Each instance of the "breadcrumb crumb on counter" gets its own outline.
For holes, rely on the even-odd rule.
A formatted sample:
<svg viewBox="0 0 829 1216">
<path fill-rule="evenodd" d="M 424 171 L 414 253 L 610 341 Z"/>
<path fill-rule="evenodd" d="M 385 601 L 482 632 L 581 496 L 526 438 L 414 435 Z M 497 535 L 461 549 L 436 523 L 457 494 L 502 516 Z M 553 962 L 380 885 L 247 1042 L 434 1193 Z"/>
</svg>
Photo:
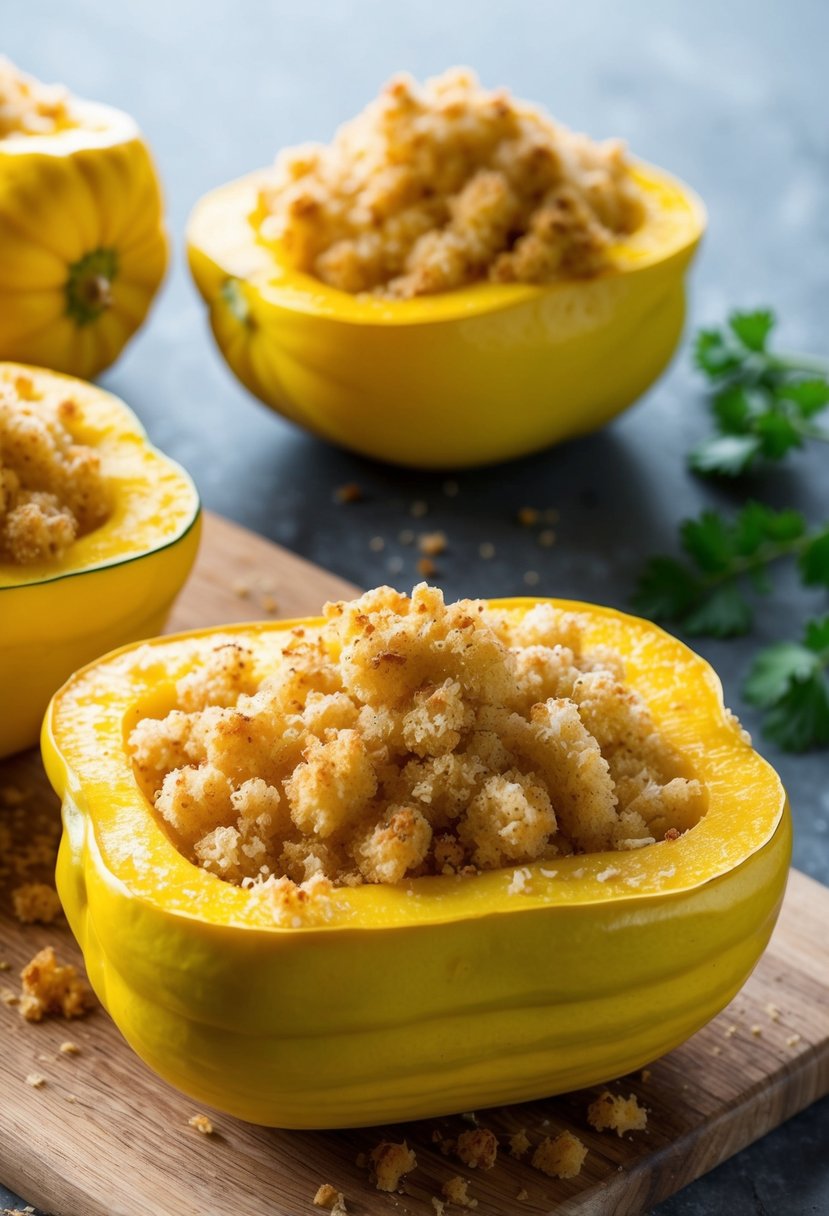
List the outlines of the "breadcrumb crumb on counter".
<svg viewBox="0 0 829 1216">
<path fill-rule="evenodd" d="M 498 1151 L 498 1142 L 496 1136 L 491 1130 L 483 1128 L 475 1128 L 461 1133 L 457 1139 L 455 1147 L 455 1152 L 459 1160 L 471 1168 L 490 1169 L 495 1165 Z"/>
<path fill-rule="evenodd" d="M 535 1150 L 531 1161 L 532 1167 L 549 1176 L 565 1179 L 576 1177 L 581 1171 L 588 1150 L 581 1140 L 570 1131 L 564 1131 L 552 1138 L 546 1137 Z"/>
<path fill-rule="evenodd" d="M 188 1126 L 205 1136 L 212 1135 L 214 1131 L 213 1125 L 209 1117 L 201 1113 L 197 1113 L 188 1118 Z"/>
<path fill-rule="evenodd" d="M 48 925 L 52 923 L 62 915 L 62 907 L 56 890 L 47 884 L 39 882 L 24 883 L 12 891 L 12 901 L 14 913 L 19 922 L 23 924 L 37 923 Z"/>
<path fill-rule="evenodd" d="M 365 883 L 395 884 L 412 877 L 512 870 L 509 891 L 517 896 L 532 889 L 529 863 L 577 853 L 645 847 L 694 825 L 706 809 L 701 783 L 682 775 L 682 759 L 660 735 L 642 698 L 626 684 L 623 659 L 607 648 L 585 646 L 583 619 L 541 603 L 526 612 L 490 609 L 480 600 L 445 604 L 441 591 L 422 583 L 408 596 L 384 586 L 351 601 L 326 605 L 324 624 L 286 630 L 281 656 L 264 663 L 239 640 L 220 639 L 175 685 L 176 706 L 165 717 L 140 719 L 128 739 L 135 770 L 171 840 L 188 859 L 217 877 L 248 889 L 252 900 L 270 902 L 275 918 L 286 925 L 326 919 L 334 912 L 335 888 Z M 620 870 L 608 865 L 598 877 L 607 882 Z"/>
<path fill-rule="evenodd" d="M 469 1181 L 458 1174 L 444 1181 L 442 1188 L 442 1195 L 447 1202 L 471 1209 L 478 1207 L 478 1200 L 468 1194 Z"/>
<path fill-rule="evenodd" d="M 342 1216 L 348 1211 L 343 1193 L 338 1191 L 330 1184 L 324 1182 L 318 1189 L 313 1199 L 313 1204 L 318 1207 L 328 1208 L 336 1216 Z"/>
<path fill-rule="evenodd" d="M 392 1192 L 397 1190 L 403 1178 L 417 1167 L 417 1159 L 414 1151 L 410 1149 L 405 1141 L 401 1143 L 383 1141 L 374 1147 L 369 1156 L 372 1177 L 377 1190 Z"/>
<path fill-rule="evenodd" d="M 588 1122 L 596 1131 L 613 1130 L 620 1137 L 630 1131 L 645 1130 L 647 1123 L 647 1111 L 639 1105 L 636 1096 L 631 1094 L 626 1099 L 620 1095 L 614 1095 L 605 1089 L 588 1108 L 587 1116 Z"/>
<path fill-rule="evenodd" d="M 645 207 L 620 141 L 597 143 L 554 122 L 543 110 L 514 99 L 505 89 L 486 91 L 469 69 L 454 68 L 420 86 L 408 75 L 395 76 L 361 114 L 340 128 L 330 146 L 308 145 L 283 151 L 259 196 L 258 220 L 261 237 L 277 246 L 281 259 L 340 290 L 402 299 L 451 290 L 479 280 L 541 283 L 596 274 L 609 265 L 611 244 L 643 223 Z"/>
<path fill-rule="evenodd" d="M 519 1159 L 524 1156 L 531 1146 L 531 1142 L 527 1134 L 526 1129 L 521 1129 L 509 1137 L 509 1152 L 512 1157 Z"/>
<path fill-rule="evenodd" d="M 40 397 L 29 376 L 0 377 L 0 561 L 20 565 L 60 560 L 77 538 L 100 526 L 109 515 L 110 503 L 98 453 L 93 447 L 77 442 L 72 433 L 80 418 L 80 407 L 70 398 L 55 404 Z M 2 127 L 2 95 L 0 91 L 0 131 Z M 2 64 L 0 60 L 0 90 L 2 86 Z"/>
<path fill-rule="evenodd" d="M 69 108 L 69 94 L 63 86 L 45 84 L 21 71 L 6 57 L 0 55 L 0 139 L 13 135 L 45 135 L 74 125 Z"/>
<path fill-rule="evenodd" d="M 59 963 L 53 947 L 47 946 L 36 955 L 21 972 L 22 994 L 20 1001 L 20 1014 L 26 1021 L 39 1022 L 46 1016 L 61 1016 L 67 1019 L 82 1017 L 96 1005 L 92 991 L 73 965 Z"/>
</svg>

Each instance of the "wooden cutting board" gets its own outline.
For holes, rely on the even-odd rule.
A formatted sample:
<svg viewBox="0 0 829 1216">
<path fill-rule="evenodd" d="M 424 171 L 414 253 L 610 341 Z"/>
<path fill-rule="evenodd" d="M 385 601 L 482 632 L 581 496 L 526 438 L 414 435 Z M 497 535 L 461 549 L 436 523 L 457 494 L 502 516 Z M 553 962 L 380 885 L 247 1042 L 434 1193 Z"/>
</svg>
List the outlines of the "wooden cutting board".
<svg viewBox="0 0 829 1216">
<path fill-rule="evenodd" d="M 435 1120 L 396 1128 L 314 1133 L 260 1129 L 211 1111 L 215 1133 L 205 1137 L 187 1125 L 197 1107 L 153 1075 L 132 1053 L 102 1009 L 82 1021 L 26 1024 L 13 1005 L 0 1004 L 0 1180 L 56 1216 L 300 1216 L 318 1211 L 311 1202 L 320 1183 L 329 1182 L 346 1195 L 349 1211 L 359 1215 L 396 1212 L 404 1216 L 436 1216 L 430 1200 L 453 1173 L 468 1177 L 478 1216 L 555 1213 L 583 1216 L 632 1216 L 654 1205 L 829 1091 L 829 890 L 793 871 L 784 908 L 770 947 L 741 994 L 728 1009 L 690 1041 L 645 1071 L 613 1085 L 614 1092 L 635 1093 L 649 1112 L 647 1130 L 622 1139 L 587 1127 L 585 1111 L 596 1090 L 479 1114 L 479 1122 L 501 1137 L 525 1127 L 534 1142 L 565 1127 L 579 1135 L 590 1150 L 580 1177 L 565 1182 L 549 1179 L 503 1151 L 494 1169 L 481 1174 L 443 1156 L 432 1138 L 435 1128 L 448 1138 L 470 1126 L 463 1118 Z M 175 629 L 260 617 L 268 612 L 289 616 L 315 614 L 326 599 L 350 595 L 354 589 L 337 578 L 220 519 L 207 517 L 201 558 L 169 624 Z M 23 858 L 24 878 L 48 878 L 59 828 L 58 808 L 34 752 L 0 766 L 0 814 L 0 850 L 5 828 L 22 842 L 38 831 L 45 842 Z M 0 961 L 11 965 L 0 974 L 0 990 L 18 991 L 18 971 L 40 947 L 52 943 L 61 959 L 81 962 L 67 926 L 22 927 L 9 914 L 11 879 L 0 855 Z M 383 1138 L 404 1139 L 416 1150 L 418 1165 L 397 1196 L 374 1190 L 355 1159 Z M 67 1038 L 81 1047 L 78 1055 L 61 1054 L 58 1048 Z M 38 1089 L 25 1082 L 31 1072 L 46 1078 Z"/>
</svg>

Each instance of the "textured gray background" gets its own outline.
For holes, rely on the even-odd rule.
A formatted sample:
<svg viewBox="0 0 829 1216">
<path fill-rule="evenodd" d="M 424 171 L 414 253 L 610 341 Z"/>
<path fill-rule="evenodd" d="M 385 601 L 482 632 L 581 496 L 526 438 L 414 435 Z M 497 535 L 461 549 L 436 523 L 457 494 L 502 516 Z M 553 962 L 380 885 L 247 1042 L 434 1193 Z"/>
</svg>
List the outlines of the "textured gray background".
<svg viewBox="0 0 829 1216">
<path fill-rule="evenodd" d="M 695 186 L 709 206 L 710 230 L 694 275 L 690 321 L 713 322 L 735 305 L 772 304 L 782 316 L 781 339 L 789 348 L 827 352 L 825 292 L 829 268 L 829 90 L 826 72 L 829 8 L 819 0 L 684 3 L 515 0 L 306 0 L 290 3 L 256 0 L 65 0 L 60 4 L 0 0 L 0 40 L 9 56 L 44 79 L 64 79 L 76 92 L 121 106 L 136 115 L 153 146 L 166 187 L 175 249 L 173 268 L 152 319 L 104 382 L 135 407 L 158 444 L 187 464 L 207 504 L 362 585 L 388 580 L 408 588 L 414 580 L 413 553 L 393 544 L 415 498 L 429 503 L 428 526 L 445 529 L 451 544 L 438 581 L 453 595 L 522 593 L 524 571 L 539 571 L 541 592 L 625 605 L 644 555 L 673 546 L 677 521 L 709 502 L 726 506 L 750 494 L 801 507 L 816 521 L 829 515 L 826 450 L 796 457 L 787 468 L 728 491 L 703 486 L 684 471 L 683 455 L 707 427 L 699 387 L 683 350 L 672 369 L 640 405 L 599 436 L 509 466 L 458 476 L 459 496 L 446 498 L 442 478 L 384 468 L 327 448 L 268 413 L 236 384 L 214 348 L 182 259 L 182 228 L 189 209 L 202 191 L 270 161 L 281 145 L 327 136 L 398 68 L 428 75 L 456 62 L 472 64 L 489 85 L 505 84 L 594 136 L 623 135 L 640 156 L 670 168 Z M 659 1216 L 700 1216 L 711 1213 L 792 1216 L 829 1212 L 829 1099 L 659 1207 Z M 790 788 L 796 822 L 795 864 L 829 883 L 829 765 L 825 754 L 792 759 L 763 748 Z M 772 597 L 760 616 L 759 638 L 771 640 L 797 629 L 804 614 L 826 610 L 825 594 L 801 592 L 791 581 Z M 723 675 L 727 698 L 753 730 L 757 720 L 740 706 L 739 683 L 756 640 L 697 644 Z M 526 503 L 560 510 L 559 544 L 549 551 L 513 523 L 515 510 Z M 332 489 L 354 479 L 364 487 L 368 501 L 345 509 L 332 503 Z M 402 575 L 390 576 L 387 559 L 399 551 L 407 560 Z M 496 545 L 494 561 L 477 557 L 482 540 Z M 390 539 L 383 553 L 368 549 L 375 534 Z"/>
</svg>

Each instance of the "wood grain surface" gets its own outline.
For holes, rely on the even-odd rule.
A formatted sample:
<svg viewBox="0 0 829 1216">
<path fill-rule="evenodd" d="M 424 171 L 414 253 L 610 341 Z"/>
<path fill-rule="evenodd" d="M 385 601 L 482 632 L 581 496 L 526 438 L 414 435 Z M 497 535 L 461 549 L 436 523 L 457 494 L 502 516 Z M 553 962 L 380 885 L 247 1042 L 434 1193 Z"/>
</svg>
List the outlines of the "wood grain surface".
<svg viewBox="0 0 829 1216">
<path fill-rule="evenodd" d="M 208 1110 L 215 1132 L 205 1137 L 187 1125 L 197 1107 L 157 1078 L 134 1056 L 102 1009 L 77 1022 L 24 1023 L 14 1004 L 0 1003 L 0 1180 L 56 1216 L 298 1216 L 315 1212 L 312 1199 L 319 1184 L 327 1181 L 343 1192 L 354 1216 L 388 1213 L 436 1216 L 431 1200 L 453 1173 L 468 1177 L 478 1216 L 559 1213 L 569 1216 L 634 1216 L 683 1186 L 829 1091 L 829 890 L 793 871 L 783 911 L 769 948 L 754 974 L 731 1006 L 687 1043 L 645 1071 L 611 1085 L 613 1092 L 634 1093 L 649 1110 L 647 1131 L 623 1137 L 591 1131 L 584 1115 L 597 1089 L 521 1106 L 477 1113 L 479 1124 L 493 1129 L 504 1145 L 495 1168 L 483 1174 L 442 1155 L 432 1133 L 451 1138 L 470 1126 L 469 1117 L 435 1120 L 395 1128 L 316 1133 L 261 1129 Z M 232 525 L 208 516 L 201 559 L 169 622 L 171 630 L 266 616 L 315 614 L 326 599 L 351 594 L 349 584 Z M 18 971 L 40 947 L 53 943 L 61 960 L 81 961 L 66 925 L 21 927 L 10 914 L 10 891 L 17 881 L 49 877 L 59 830 L 58 808 L 34 752 L 0 764 L 0 966 L 0 995 L 19 992 Z M 533 1142 L 569 1127 L 590 1149 L 580 1177 L 567 1181 L 551 1180 L 507 1154 L 505 1137 L 524 1127 Z M 405 1139 L 416 1150 L 418 1166 L 395 1196 L 376 1192 L 355 1160 L 382 1138 Z M 81 1049 L 76 1056 L 58 1051 L 68 1038 Z M 46 1079 L 37 1089 L 25 1081 L 34 1072 Z"/>
</svg>

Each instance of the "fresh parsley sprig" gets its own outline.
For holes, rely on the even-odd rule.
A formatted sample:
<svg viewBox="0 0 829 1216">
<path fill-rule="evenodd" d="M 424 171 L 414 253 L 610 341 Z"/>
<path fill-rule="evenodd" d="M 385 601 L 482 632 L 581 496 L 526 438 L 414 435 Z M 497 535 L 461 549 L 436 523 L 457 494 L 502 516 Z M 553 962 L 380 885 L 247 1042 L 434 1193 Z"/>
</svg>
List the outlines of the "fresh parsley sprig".
<svg viewBox="0 0 829 1216">
<path fill-rule="evenodd" d="M 761 460 L 779 461 L 792 449 L 802 447 L 807 439 L 829 442 L 829 431 L 816 424 L 814 418 L 829 405 L 829 361 L 809 356 L 774 354 L 769 349 L 769 340 L 776 319 L 770 310 L 732 313 L 724 327 L 699 331 L 694 348 L 694 362 L 716 390 L 710 402 L 717 432 L 692 450 L 688 458 L 690 467 L 698 473 L 733 477 L 745 473 Z"/>
<path fill-rule="evenodd" d="M 802 514 L 794 510 L 775 511 L 758 502 L 750 501 L 734 516 L 728 519 L 715 510 L 705 510 L 698 518 L 685 520 L 680 527 L 680 541 L 688 561 L 661 555 L 650 559 L 642 572 L 634 598 L 636 609 L 651 618 L 675 622 L 690 636 L 707 635 L 724 638 L 747 634 L 754 618 L 748 592 L 767 593 L 770 589 L 768 566 L 785 557 L 796 557 L 801 580 L 807 585 L 829 587 L 829 523 L 810 531 Z"/>
<path fill-rule="evenodd" d="M 747 701 L 764 711 L 763 733 L 785 750 L 798 752 L 829 743 L 829 615 L 807 623 L 803 643 L 783 641 L 767 647 L 756 656 L 744 685 L 743 692 Z"/>
</svg>

